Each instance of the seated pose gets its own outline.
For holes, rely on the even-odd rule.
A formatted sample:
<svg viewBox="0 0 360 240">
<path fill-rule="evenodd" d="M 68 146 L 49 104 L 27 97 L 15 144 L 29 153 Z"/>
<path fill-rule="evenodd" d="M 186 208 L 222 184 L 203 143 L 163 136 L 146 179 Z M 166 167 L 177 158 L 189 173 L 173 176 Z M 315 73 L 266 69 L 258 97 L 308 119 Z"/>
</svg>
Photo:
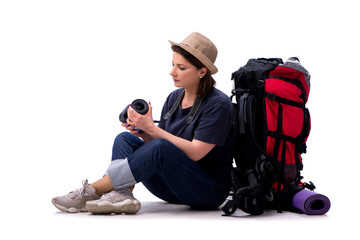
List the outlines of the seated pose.
<svg viewBox="0 0 360 240">
<path fill-rule="evenodd" d="M 153 120 L 150 102 L 148 113 L 141 115 L 129 106 L 127 113 L 127 122 L 122 124 L 128 131 L 119 134 L 115 139 L 112 151 L 112 160 L 104 176 L 90 185 L 86 179 L 82 187 L 63 196 L 53 198 L 52 202 L 59 210 L 71 213 L 86 211 L 96 214 L 119 213 L 134 214 L 140 210 L 141 203 L 131 194 L 135 184 L 141 182 L 153 194 L 159 198 L 170 203 L 184 204 L 197 209 L 215 209 L 221 205 L 228 196 L 231 185 L 232 151 L 233 147 L 233 108 L 229 97 L 214 87 L 215 81 L 212 76 L 218 71 L 214 64 L 217 56 L 217 48 L 209 39 L 195 31 L 180 43 L 170 41 L 173 54 L 171 75 L 177 89 L 168 96 L 162 110 L 160 123 L 156 125 Z"/>
</svg>

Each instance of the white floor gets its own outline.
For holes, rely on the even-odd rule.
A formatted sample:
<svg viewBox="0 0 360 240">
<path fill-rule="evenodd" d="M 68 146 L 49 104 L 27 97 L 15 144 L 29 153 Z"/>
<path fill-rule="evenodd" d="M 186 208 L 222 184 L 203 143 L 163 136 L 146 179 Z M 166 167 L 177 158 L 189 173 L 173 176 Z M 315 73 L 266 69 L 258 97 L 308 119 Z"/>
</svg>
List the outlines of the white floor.
<svg viewBox="0 0 360 240">
<path fill-rule="evenodd" d="M 327 215 L 315 216 L 285 212 L 280 214 L 275 211 L 269 211 L 260 216 L 250 216 L 239 210 L 231 217 L 222 216 L 223 212 L 219 209 L 215 211 L 200 211 L 192 210 L 186 206 L 166 203 L 150 195 L 140 183 L 135 192 L 136 196 L 142 201 L 142 207 L 139 213 L 135 215 L 93 215 L 89 213 L 69 214 L 58 211 L 50 202 L 50 195 L 48 199 L 43 196 L 37 203 L 35 198 L 30 201 L 33 207 L 32 209 L 27 209 L 25 203 L 17 209 L 3 209 L 1 216 L 2 221 L 1 230 L 3 236 L 12 236 L 7 239 L 106 239 L 111 238 L 122 239 L 126 236 L 131 239 L 142 239 L 151 237 L 151 239 L 222 239 L 226 238 L 243 239 L 325 239 L 331 237 L 347 239 L 360 239 L 356 228 L 359 224 L 350 219 L 357 213 L 348 214 L 346 208 L 337 207 L 330 209 Z M 13 204 L 19 199 L 9 199 Z"/>
</svg>

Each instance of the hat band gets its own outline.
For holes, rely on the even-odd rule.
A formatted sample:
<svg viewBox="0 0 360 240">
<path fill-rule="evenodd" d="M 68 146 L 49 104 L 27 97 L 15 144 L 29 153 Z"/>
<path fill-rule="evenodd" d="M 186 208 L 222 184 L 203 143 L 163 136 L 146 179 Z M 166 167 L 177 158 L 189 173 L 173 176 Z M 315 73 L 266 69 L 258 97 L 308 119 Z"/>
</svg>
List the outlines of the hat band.
<svg viewBox="0 0 360 240">
<path fill-rule="evenodd" d="M 186 43 L 181 42 L 181 43 L 178 44 L 181 45 L 188 47 L 194 51 L 195 51 L 200 54 L 209 61 L 213 64 L 213 62 L 209 59 L 208 58 L 208 57 L 203 54 L 203 53 L 196 49 Z M 197 56 L 193 56 L 196 58 L 200 61 L 202 62 Z M 202 63 L 205 65 L 207 64 Z M 193 55 L 192 52 L 191 54 Z"/>
</svg>

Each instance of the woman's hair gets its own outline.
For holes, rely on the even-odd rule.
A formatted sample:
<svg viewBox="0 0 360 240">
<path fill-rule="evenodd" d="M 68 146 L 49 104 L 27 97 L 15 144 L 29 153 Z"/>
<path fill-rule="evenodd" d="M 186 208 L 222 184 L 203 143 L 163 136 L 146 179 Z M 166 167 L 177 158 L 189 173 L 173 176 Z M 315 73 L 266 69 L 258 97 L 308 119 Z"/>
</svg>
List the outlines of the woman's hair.
<svg viewBox="0 0 360 240">
<path fill-rule="evenodd" d="M 216 82 L 213 78 L 209 70 L 207 70 L 207 72 L 200 80 L 198 88 L 197 95 L 202 96 L 204 96 L 208 94 L 214 87 L 216 83 Z M 200 61 L 191 54 L 182 48 L 178 46 L 172 44 L 171 48 L 173 51 L 178 53 L 181 55 L 188 61 L 198 69 L 205 67 Z"/>
</svg>

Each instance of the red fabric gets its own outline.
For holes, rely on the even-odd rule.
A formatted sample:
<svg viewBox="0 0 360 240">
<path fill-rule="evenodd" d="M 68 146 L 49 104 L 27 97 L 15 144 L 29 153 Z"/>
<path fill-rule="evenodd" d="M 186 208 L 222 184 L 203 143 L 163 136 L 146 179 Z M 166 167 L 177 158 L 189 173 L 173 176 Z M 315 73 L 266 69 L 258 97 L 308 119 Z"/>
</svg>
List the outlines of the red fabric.
<svg viewBox="0 0 360 240">
<path fill-rule="evenodd" d="M 310 89 L 306 82 L 305 77 L 303 73 L 296 70 L 295 69 L 281 66 L 279 66 L 274 69 L 274 70 L 270 72 L 269 77 L 270 78 L 273 76 L 277 76 L 284 77 L 292 79 L 298 79 L 305 90 L 307 97 L 308 98 L 310 90 Z M 306 103 L 308 99 L 307 98 L 305 101 L 305 103 Z M 303 102 L 302 100 L 301 102 Z"/>
<path fill-rule="evenodd" d="M 303 128 L 304 110 L 301 108 L 282 103 L 265 98 L 267 123 L 268 131 L 277 132 L 279 104 L 282 106 L 282 125 L 281 134 L 294 138 L 299 136 Z M 277 67 L 277 68 L 270 72 L 269 78 L 265 80 L 265 92 L 271 93 L 279 97 L 302 103 L 305 103 L 301 97 L 302 90 L 293 84 L 280 79 L 271 78 L 277 76 L 292 79 L 299 79 L 299 81 L 305 90 L 307 98 L 309 93 L 309 88 L 306 83 L 304 74 L 294 69 L 280 66 Z M 285 163 L 284 176 L 286 180 L 291 181 L 295 179 L 296 175 L 295 144 L 286 141 L 285 145 L 286 149 L 285 156 Z M 273 156 L 274 152 L 275 138 L 268 136 L 267 139 L 266 152 L 272 156 Z M 280 142 L 278 153 L 277 160 L 281 161 L 282 150 L 283 146 L 283 139 Z M 301 163 L 301 157 L 299 153 L 299 158 Z"/>
</svg>

